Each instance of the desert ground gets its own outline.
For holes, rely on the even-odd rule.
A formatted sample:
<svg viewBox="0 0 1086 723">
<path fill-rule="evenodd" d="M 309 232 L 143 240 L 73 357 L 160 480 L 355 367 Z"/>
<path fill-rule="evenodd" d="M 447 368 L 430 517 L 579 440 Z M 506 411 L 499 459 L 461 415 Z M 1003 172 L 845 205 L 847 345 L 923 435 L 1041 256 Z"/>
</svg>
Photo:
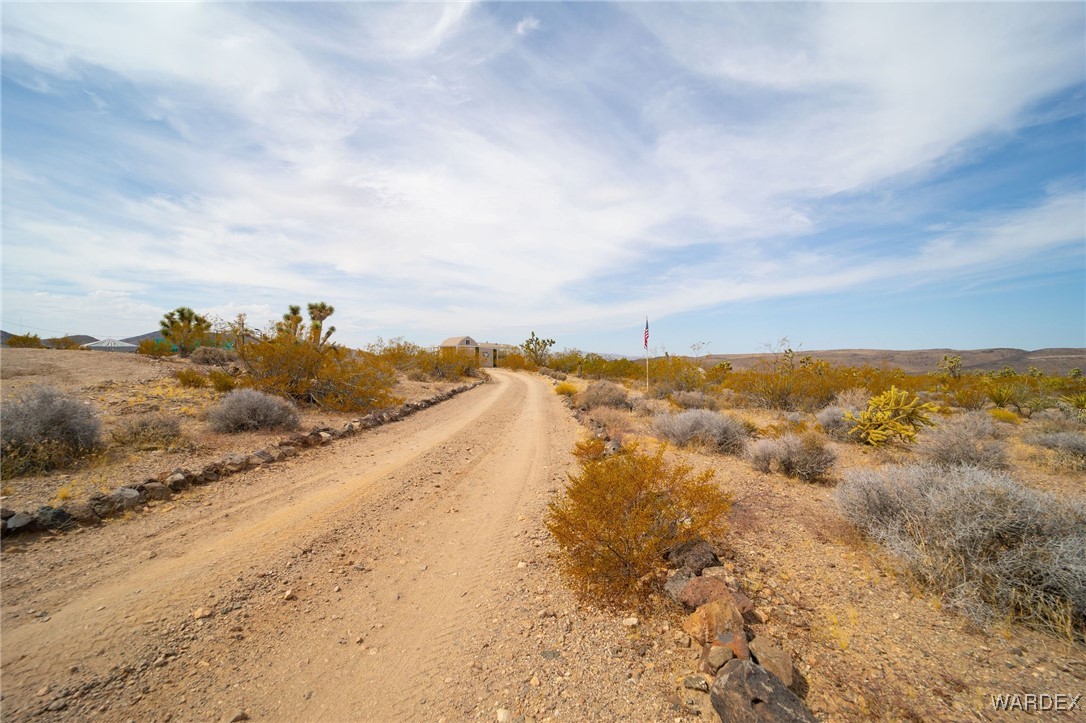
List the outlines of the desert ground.
<svg viewBox="0 0 1086 723">
<path fill-rule="evenodd" d="M 708 694 L 682 686 L 698 665 L 698 650 L 681 630 L 682 611 L 665 607 L 652 612 L 601 609 L 574 597 L 561 578 L 542 515 L 574 467 L 570 449 L 585 432 L 544 376 L 495 370 L 490 382 L 410 417 L 181 494 L 99 527 L 5 539 L 2 551 L 2 612 L 0 634 L 3 720 L 713 720 Z M 712 542 L 766 620 L 750 626 L 787 649 L 804 681 L 807 704 L 820 720 L 1014 720 L 1023 713 L 995 713 L 989 697 L 1003 693 L 1086 693 L 1086 651 L 1082 646 L 1010 623 L 981 629 L 911 583 L 878 549 L 859 538 L 833 509 L 830 485 L 810 485 L 755 471 L 741 459 L 682 449 L 668 454 L 716 471 L 716 481 L 736 497 L 727 538 Z M 184 414 L 188 447 L 168 452 L 106 455 L 84 469 L 5 482 L 4 506 L 22 509 L 177 466 L 185 460 L 256 448 L 266 440 L 259 435 L 212 435 L 202 430 L 200 398 L 170 385 L 171 364 L 126 355 L 5 349 L 0 362 L 5 396 L 33 382 L 52 382 L 97 404 L 109 424 L 135 404 Z M 1086 473 L 1050 476 L 1023 445 L 1011 449 L 1023 483 L 1065 494 L 1080 494 Z M 841 467 L 881 463 L 854 445 L 840 446 Z M 632 414 L 613 422 L 631 440 L 647 435 L 645 421 Z M 308 412 L 304 426 L 337 425 L 350 417 Z M 400 395 L 424 397 L 433 387 L 417 383 Z M 773 412 L 759 412 L 758 423 L 771 424 Z"/>
</svg>

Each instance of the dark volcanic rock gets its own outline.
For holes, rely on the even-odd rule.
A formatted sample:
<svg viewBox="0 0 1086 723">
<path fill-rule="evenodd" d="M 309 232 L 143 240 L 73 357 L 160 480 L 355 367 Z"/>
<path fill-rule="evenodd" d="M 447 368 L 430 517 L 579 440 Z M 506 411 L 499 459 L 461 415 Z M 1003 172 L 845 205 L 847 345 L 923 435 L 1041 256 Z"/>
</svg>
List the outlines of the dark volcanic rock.
<svg viewBox="0 0 1086 723">
<path fill-rule="evenodd" d="M 703 569 L 719 565 L 720 561 L 707 542 L 699 539 L 685 543 L 669 551 L 667 555 L 667 560 L 673 568 L 686 567 L 696 574 L 700 574 Z"/>
<path fill-rule="evenodd" d="M 749 660 L 731 660 L 720 670 L 710 689 L 710 697 L 713 707 L 724 723 L 790 723 L 797 721 L 804 723 L 815 723 L 816 720 L 802 700 L 791 691 L 775 676 Z"/>
</svg>

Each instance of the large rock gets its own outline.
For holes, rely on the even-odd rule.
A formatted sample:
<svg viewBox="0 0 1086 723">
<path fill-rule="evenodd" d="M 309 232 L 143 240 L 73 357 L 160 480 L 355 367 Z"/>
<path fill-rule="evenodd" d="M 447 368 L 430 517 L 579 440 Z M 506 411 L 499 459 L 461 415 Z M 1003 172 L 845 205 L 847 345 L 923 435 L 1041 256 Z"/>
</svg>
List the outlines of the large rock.
<svg viewBox="0 0 1086 723">
<path fill-rule="evenodd" d="M 157 482 L 148 482 L 143 484 L 140 488 L 148 500 L 167 500 L 171 498 L 172 494 L 170 489 L 167 485 Z"/>
<path fill-rule="evenodd" d="M 710 689 L 710 700 L 722 723 L 791 723 L 797 721 L 804 723 L 816 723 L 816 720 L 802 700 L 784 685 L 776 676 L 749 660 L 731 660 L 720 670 Z"/>
<path fill-rule="evenodd" d="M 664 586 L 665 591 L 670 597 L 678 602 L 681 602 L 681 597 L 684 589 L 692 580 L 696 579 L 696 575 L 688 568 L 683 567 L 676 570 L 671 571 Z"/>
<path fill-rule="evenodd" d="M 673 568 L 687 567 L 696 574 L 700 574 L 702 570 L 708 567 L 719 566 L 720 562 L 708 543 L 703 540 L 699 539 L 687 542 L 670 550 L 667 555 L 667 560 Z"/>
<path fill-rule="evenodd" d="M 18 512 L 8 519 L 3 521 L 3 533 L 6 535 L 12 535 L 39 531 L 42 529 L 38 521 L 35 516 L 25 512 Z"/>
<path fill-rule="evenodd" d="M 791 690 L 794 686 L 795 681 L 792 661 L 790 655 L 779 647 L 773 644 L 763 636 L 759 636 L 750 641 L 749 646 L 750 651 L 755 661 L 775 676 Z"/>
<path fill-rule="evenodd" d="M 734 599 L 730 588 L 720 579 L 709 577 L 698 577 L 689 581 L 683 588 L 678 597 L 678 601 L 687 607 L 693 610 L 709 602 L 722 599 L 727 601 L 739 608 Z M 740 608 L 739 613 L 745 612 Z"/>
<path fill-rule="evenodd" d="M 52 529 L 63 530 L 73 528 L 76 524 L 71 515 L 65 509 L 54 508 L 50 506 L 41 506 L 35 514 L 35 518 L 40 526 L 45 529 Z"/>
<path fill-rule="evenodd" d="M 702 645 L 722 645 L 731 649 L 736 658 L 745 658 L 749 657 L 742 615 L 731 603 L 723 600 L 716 600 L 700 607 L 683 622 L 683 630 Z"/>
<path fill-rule="evenodd" d="M 61 508 L 67 512 L 77 523 L 87 525 L 96 525 L 101 523 L 101 519 L 88 500 L 72 500 L 64 503 Z"/>
</svg>

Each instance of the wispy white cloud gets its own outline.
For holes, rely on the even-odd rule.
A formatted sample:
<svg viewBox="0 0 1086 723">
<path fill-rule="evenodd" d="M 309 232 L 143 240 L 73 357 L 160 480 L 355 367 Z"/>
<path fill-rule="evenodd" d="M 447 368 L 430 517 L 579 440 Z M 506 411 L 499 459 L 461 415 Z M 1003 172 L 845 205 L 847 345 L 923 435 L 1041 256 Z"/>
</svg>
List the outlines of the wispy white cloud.
<svg viewBox="0 0 1086 723">
<path fill-rule="evenodd" d="M 523 36 L 528 34 L 540 28 L 541 24 L 538 18 L 528 15 L 518 22 L 515 29 L 517 34 Z"/>
</svg>

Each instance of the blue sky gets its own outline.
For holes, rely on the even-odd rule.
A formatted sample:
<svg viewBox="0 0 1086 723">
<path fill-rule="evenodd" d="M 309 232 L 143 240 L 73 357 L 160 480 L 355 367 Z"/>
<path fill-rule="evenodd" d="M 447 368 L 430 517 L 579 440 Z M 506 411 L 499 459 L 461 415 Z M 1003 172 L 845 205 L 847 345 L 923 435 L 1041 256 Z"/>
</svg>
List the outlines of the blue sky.
<svg viewBox="0 0 1086 723">
<path fill-rule="evenodd" d="M 751 352 L 786 336 L 803 349 L 1086 346 L 1086 12 L 1083 3 L 757 4 L 358 4 L 6 3 L 3 8 L 3 324 L 5 331 L 125 337 L 154 329 L 165 311 L 184 305 L 227 320 L 241 312 L 260 327 L 292 305 L 322 300 L 336 306 L 337 339 L 353 347 L 396 335 L 427 344 L 458 334 L 517 343 L 534 330 L 566 347 L 638 355 L 646 315 L 655 351 Z"/>
</svg>

